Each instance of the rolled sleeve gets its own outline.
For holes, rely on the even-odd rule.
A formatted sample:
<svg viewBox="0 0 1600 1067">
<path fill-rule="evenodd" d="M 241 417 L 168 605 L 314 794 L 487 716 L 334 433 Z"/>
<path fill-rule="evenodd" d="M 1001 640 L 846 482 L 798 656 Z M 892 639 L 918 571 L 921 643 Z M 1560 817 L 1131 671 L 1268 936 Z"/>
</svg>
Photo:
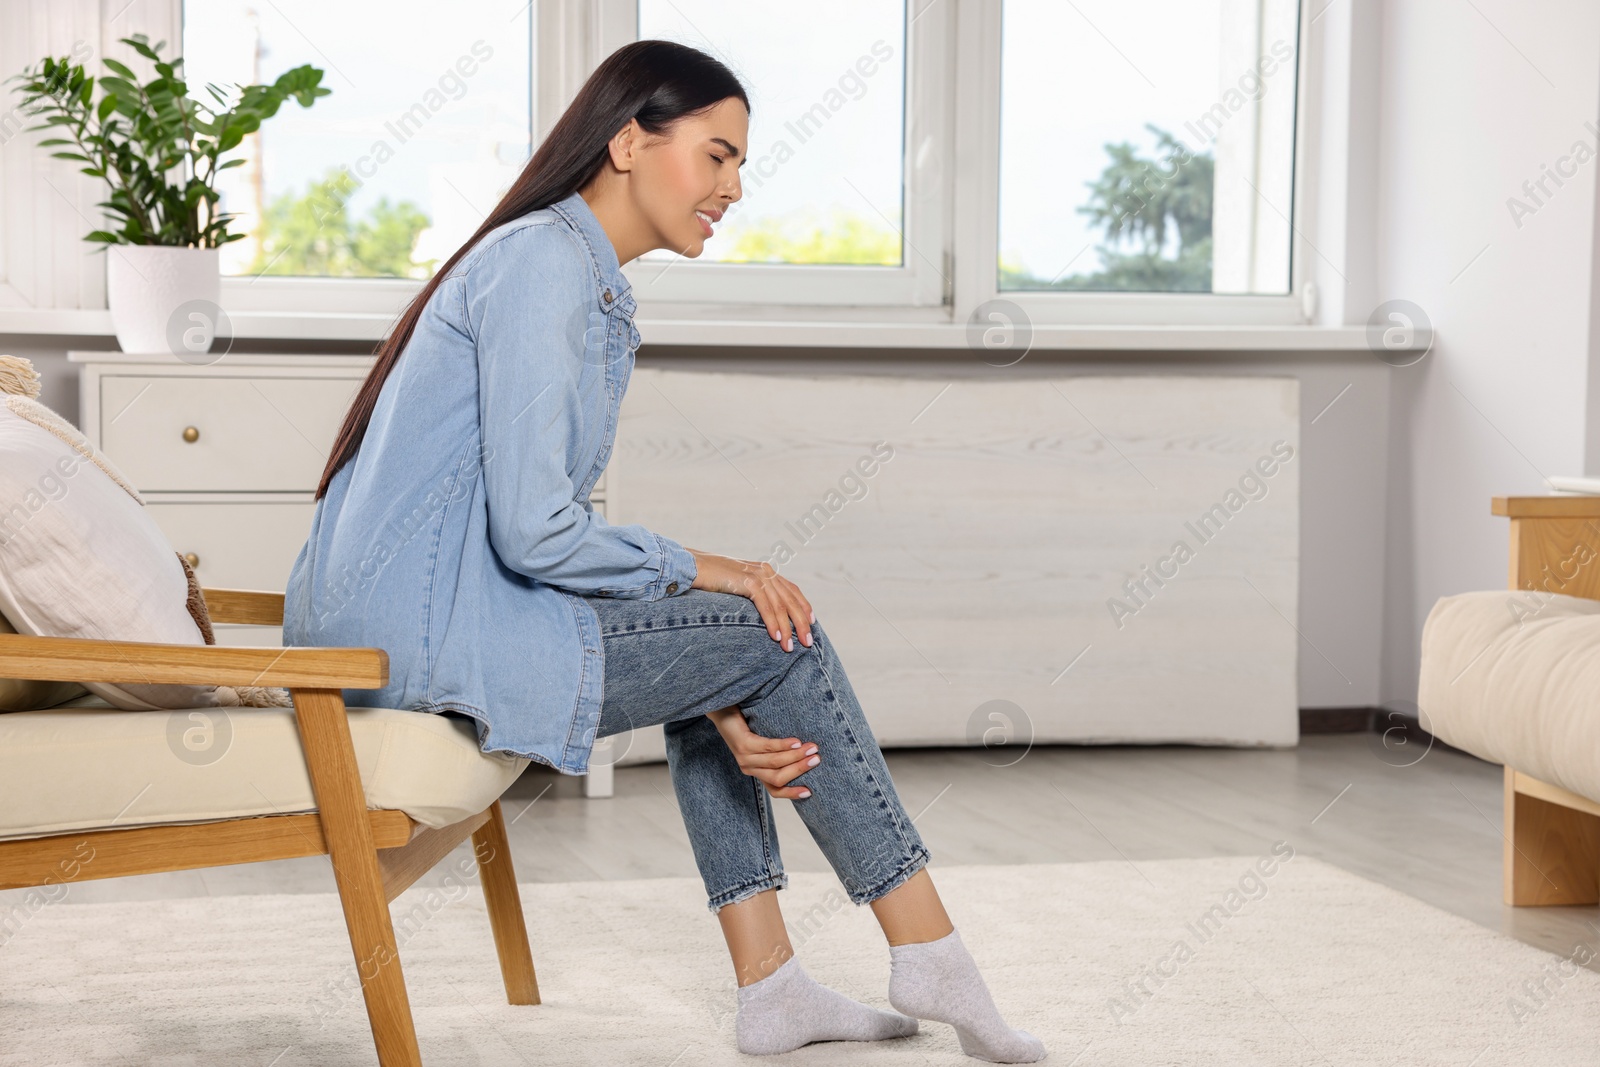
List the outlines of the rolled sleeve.
<svg viewBox="0 0 1600 1067">
<path fill-rule="evenodd" d="M 588 407 L 607 403 L 603 362 L 591 359 L 593 283 L 586 252 L 559 226 L 534 224 L 509 233 L 484 250 L 461 279 L 464 321 L 477 349 L 481 435 L 488 460 L 483 465 L 490 542 L 504 566 L 544 583 L 583 595 L 657 599 L 687 590 L 697 574 L 693 556 L 676 542 L 636 524 L 612 525 L 576 497 L 570 466 L 580 462 Z"/>
</svg>

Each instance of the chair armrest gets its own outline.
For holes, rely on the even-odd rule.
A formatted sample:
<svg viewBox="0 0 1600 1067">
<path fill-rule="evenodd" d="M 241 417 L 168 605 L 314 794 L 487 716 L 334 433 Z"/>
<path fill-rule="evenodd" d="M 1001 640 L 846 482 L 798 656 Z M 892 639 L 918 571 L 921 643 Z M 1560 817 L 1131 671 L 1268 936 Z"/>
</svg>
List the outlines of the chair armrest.
<svg viewBox="0 0 1600 1067">
<path fill-rule="evenodd" d="M 0 635 L 0 677 L 82 682 L 254 686 L 326 689 L 379 689 L 388 683 L 388 656 L 378 648 L 247 647 L 103 641 L 71 638 Z"/>
<path fill-rule="evenodd" d="M 248 624 L 282 626 L 285 597 L 282 592 L 205 588 L 202 592 L 210 619 L 217 623 Z"/>
</svg>

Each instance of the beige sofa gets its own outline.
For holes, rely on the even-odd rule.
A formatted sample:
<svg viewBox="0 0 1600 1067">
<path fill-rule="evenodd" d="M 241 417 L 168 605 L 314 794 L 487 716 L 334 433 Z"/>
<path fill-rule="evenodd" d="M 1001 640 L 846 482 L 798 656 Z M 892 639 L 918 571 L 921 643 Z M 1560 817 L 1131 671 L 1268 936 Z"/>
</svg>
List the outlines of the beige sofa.
<svg viewBox="0 0 1600 1067">
<path fill-rule="evenodd" d="M 1445 742 L 1504 767 L 1503 894 L 1507 905 L 1600 904 L 1600 496 L 1495 497 L 1492 512 L 1510 518 L 1510 589 L 1442 597 L 1431 610 L 1423 628 L 1418 703 L 1422 725 Z"/>
</svg>

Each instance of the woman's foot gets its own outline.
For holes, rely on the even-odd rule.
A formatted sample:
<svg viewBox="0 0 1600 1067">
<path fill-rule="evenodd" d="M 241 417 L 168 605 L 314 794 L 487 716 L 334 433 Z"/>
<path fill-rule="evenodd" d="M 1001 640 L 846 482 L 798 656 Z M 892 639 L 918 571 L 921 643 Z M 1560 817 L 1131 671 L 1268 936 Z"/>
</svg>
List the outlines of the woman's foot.
<svg viewBox="0 0 1600 1067">
<path fill-rule="evenodd" d="M 996 1063 L 1027 1063 L 1042 1059 L 1047 1054 L 1041 1041 L 1025 1031 L 1012 1028 L 1004 1022 L 977 967 L 954 928 L 950 934 L 933 941 L 890 946 L 892 967 L 888 998 L 894 1008 L 909 1015 L 950 1024 L 956 1029 L 962 1049 L 968 1056 Z"/>
<path fill-rule="evenodd" d="M 735 1026 L 738 1049 L 745 1054 L 765 1055 L 789 1052 L 811 1042 L 840 1040 L 873 1041 L 915 1034 L 919 1025 L 915 1018 L 869 1007 L 816 982 L 801 968 L 797 957 L 791 957 L 764 979 L 738 988 Z"/>
</svg>

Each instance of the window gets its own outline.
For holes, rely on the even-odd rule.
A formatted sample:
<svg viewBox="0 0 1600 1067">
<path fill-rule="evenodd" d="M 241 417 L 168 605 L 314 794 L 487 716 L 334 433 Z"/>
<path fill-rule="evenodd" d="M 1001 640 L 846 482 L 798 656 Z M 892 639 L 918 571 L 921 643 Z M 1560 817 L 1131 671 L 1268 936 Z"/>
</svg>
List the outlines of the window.
<svg viewBox="0 0 1600 1067">
<path fill-rule="evenodd" d="M 998 290 L 1027 290 L 1286 294 L 1290 293 L 1299 5 L 1293 0 L 1150 0 L 1133 6 L 1114 0 L 1005 0 L 1002 17 Z"/>
<path fill-rule="evenodd" d="M 819 0 L 805 6 L 781 6 L 759 19 L 749 18 L 750 5 L 732 0 L 638 0 L 639 38 L 672 40 L 701 49 L 729 64 L 745 85 L 752 107 L 747 161 L 741 170 L 742 197 L 727 213 L 697 261 L 722 262 L 899 266 L 903 263 L 904 0 Z M 660 250 L 644 257 L 653 262 L 681 258 Z"/>
<path fill-rule="evenodd" d="M 223 247 L 223 275 L 425 279 L 472 234 L 522 168 L 531 152 L 530 8 L 485 0 L 458 0 L 447 10 L 428 0 L 394 0 L 381 6 L 323 0 L 184 0 L 183 52 L 191 96 L 214 105 L 205 85 L 269 83 L 285 70 L 307 62 L 325 71 L 321 84 L 333 91 L 306 109 L 291 101 L 240 147 L 245 164 L 221 174 L 222 210 L 239 213 L 232 229 L 249 235 Z"/>
<path fill-rule="evenodd" d="M 721 60 L 742 79 L 752 106 L 747 162 L 741 171 L 743 193 L 699 256 L 691 258 L 657 250 L 625 266 L 640 301 L 653 313 L 731 305 L 830 305 L 836 307 L 940 307 L 949 289 L 941 168 L 949 144 L 944 133 L 944 92 L 949 70 L 947 19 L 910 16 L 906 0 L 823 0 L 807 5 L 763 4 L 756 19 L 751 5 L 734 0 L 594 0 L 599 13 L 596 58 L 636 39 L 667 39 L 693 46 Z M 561 88 L 568 100 L 579 86 L 568 83 Z"/>
<path fill-rule="evenodd" d="M 227 172 L 224 206 L 252 236 L 225 250 L 225 300 L 230 311 L 365 316 L 357 331 L 391 315 L 481 221 L 601 59 L 636 38 L 666 38 L 701 48 L 725 62 L 743 81 L 753 104 L 743 195 L 697 258 L 658 249 L 624 265 L 645 317 L 708 323 L 804 319 L 968 326 L 1001 303 L 1038 325 L 1289 325 L 1306 321 L 1322 256 L 1303 233 L 1338 204 L 1308 212 L 1300 161 L 1321 159 L 1304 134 L 1343 120 L 1308 108 L 1300 87 L 1323 52 L 1298 0 L 1071 0 L 1006 0 L 954 4 L 936 0 L 817 0 L 820 5 L 742 4 L 735 0 L 543 0 L 533 5 L 466 0 L 448 10 L 417 0 L 397 0 L 380 19 L 352 0 L 168 0 L 185 11 L 184 44 L 192 83 L 266 81 L 299 62 L 320 66 L 333 93 L 308 109 L 288 104 L 247 150 L 248 165 Z"/>
</svg>

